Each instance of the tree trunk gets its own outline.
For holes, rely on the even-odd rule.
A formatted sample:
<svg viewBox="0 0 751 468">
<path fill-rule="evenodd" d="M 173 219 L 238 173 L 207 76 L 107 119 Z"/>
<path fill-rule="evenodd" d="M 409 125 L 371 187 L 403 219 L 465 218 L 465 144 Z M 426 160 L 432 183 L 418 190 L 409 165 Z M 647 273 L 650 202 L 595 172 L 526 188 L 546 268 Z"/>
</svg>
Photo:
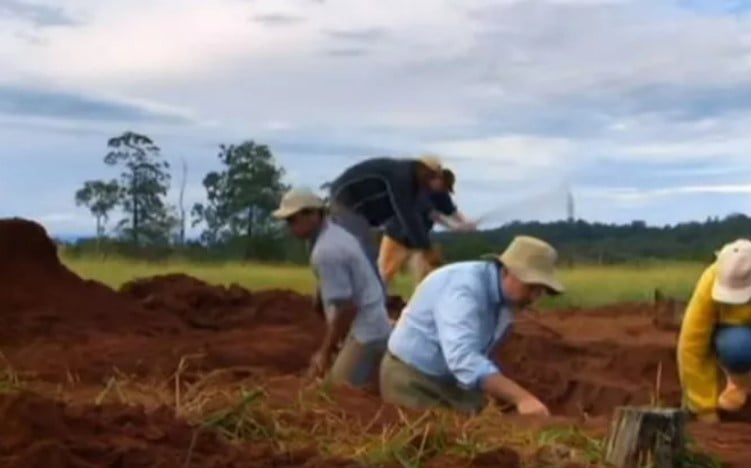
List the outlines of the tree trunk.
<svg viewBox="0 0 751 468">
<path fill-rule="evenodd" d="M 254 210 L 252 206 L 248 210 L 248 221 L 246 233 L 246 249 L 245 256 L 246 260 L 252 259 L 253 255 L 252 238 L 254 231 Z"/>
<path fill-rule="evenodd" d="M 135 179 L 136 181 L 137 174 L 134 173 L 134 181 L 131 186 L 132 194 L 132 203 L 133 207 L 132 220 L 132 233 L 134 245 L 137 247 L 139 244 L 139 217 L 140 215 L 138 203 L 138 196 L 137 198 Z"/>
<path fill-rule="evenodd" d="M 97 256 L 100 254 L 101 249 L 102 227 L 102 216 L 96 216 L 96 239 L 95 252 Z"/>
<path fill-rule="evenodd" d="M 179 200 L 180 214 L 180 237 L 179 241 L 181 246 L 185 245 L 186 212 L 184 206 L 184 195 L 186 183 L 188 166 L 183 158 L 182 161 L 182 178 L 180 186 Z"/>
<path fill-rule="evenodd" d="M 606 452 L 606 462 L 617 468 L 637 468 L 645 466 L 653 466 L 663 468 L 670 468 L 683 466 L 682 459 L 685 452 L 685 438 L 684 431 L 686 416 L 680 409 L 643 407 L 618 407 L 612 421 Z"/>
</svg>

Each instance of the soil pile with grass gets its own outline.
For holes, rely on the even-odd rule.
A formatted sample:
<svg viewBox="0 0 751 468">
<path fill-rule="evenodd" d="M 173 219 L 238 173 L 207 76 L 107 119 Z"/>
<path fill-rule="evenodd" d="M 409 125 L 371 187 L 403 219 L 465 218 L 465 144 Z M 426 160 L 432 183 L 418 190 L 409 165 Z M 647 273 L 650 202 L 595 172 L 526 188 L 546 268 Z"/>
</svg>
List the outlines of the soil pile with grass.
<svg viewBox="0 0 751 468">
<path fill-rule="evenodd" d="M 309 313 L 312 307 L 310 300 L 303 298 L 299 295 L 287 290 L 269 290 L 252 293 L 236 284 L 227 287 L 210 285 L 198 279 L 182 274 L 169 274 L 135 280 L 125 284 L 120 288 L 120 292 L 137 301 L 146 309 L 159 313 L 169 312 L 178 316 L 190 327 L 199 329 L 218 330 L 254 326 L 298 324 L 305 325 L 318 320 Z"/>
<path fill-rule="evenodd" d="M 0 463 L 4 466 L 141 466 L 181 466 L 193 439 L 194 429 L 173 417 L 176 410 L 163 407 L 172 400 L 178 408 L 188 392 L 194 401 L 201 400 L 199 393 L 221 395 L 226 387 L 247 381 L 269 389 L 270 402 L 286 394 L 284 406 L 291 407 L 304 381 L 300 377 L 322 337 L 325 322 L 313 312 L 311 298 L 288 291 L 251 292 L 237 286 L 217 287 L 179 273 L 134 281 L 115 291 L 95 281 L 85 281 L 61 265 L 54 245 L 40 225 L 21 219 L 0 220 L 0 344 L 4 363 L 22 381 L 41 383 L 79 401 L 82 387 L 96 395 L 108 384 L 108 397 L 130 402 L 113 382 L 159 382 L 158 390 L 173 389 L 175 394 L 153 399 L 156 413 L 125 406 L 66 406 L 43 398 L 26 395 L 0 397 Z M 506 344 L 498 352 L 504 372 L 539 395 L 556 414 L 567 417 L 608 416 L 616 405 L 658 402 L 675 406 L 681 402 L 675 357 L 676 330 L 655 326 L 655 309 L 649 304 L 627 304 L 592 311 L 574 310 L 520 315 Z M 347 395 L 339 394 L 317 413 L 309 413 L 310 425 L 294 419 L 311 433 L 319 430 L 315 420 L 337 414 L 346 432 L 354 414 L 368 430 L 385 433 L 404 424 L 394 411 L 384 409 L 377 398 L 354 390 Z M 233 449 L 211 435 L 201 435 L 192 446 L 197 460 L 190 466 L 272 466 L 240 462 L 262 459 L 247 450 L 266 450 L 263 456 L 283 467 L 317 463 L 314 452 L 295 460 L 261 443 Z M 709 447 L 731 460 L 750 449 L 749 424 L 736 422 L 713 429 L 694 428 Z M 490 451 L 487 459 L 496 464 L 517 459 L 514 451 Z M 388 301 L 392 317 L 399 314 L 404 302 L 394 296 Z M 496 436 L 478 427 L 485 437 Z M 333 432 L 325 438 L 336 440 Z"/>
<path fill-rule="evenodd" d="M 94 281 L 84 281 L 61 264 L 58 258 L 55 244 L 50 240 L 42 225 L 29 221 L 15 218 L 0 220 L 0 339 L 5 344 L 27 342 L 42 337 L 54 337 L 58 339 L 82 339 L 94 332 L 125 332 L 133 334 L 166 334 L 179 332 L 182 327 L 179 321 L 169 315 L 154 321 L 151 313 L 129 299 Z"/>
<path fill-rule="evenodd" d="M 287 291 L 268 291 L 252 293 L 237 286 L 228 287 L 212 286 L 184 275 L 169 275 L 125 284 L 121 293 L 97 282 L 83 280 L 60 263 L 54 244 L 40 224 L 21 219 L 0 220 L 0 301 L 0 339 L 5 357 L 15 370 L 52 380 L 95 382 L 107 380 L 115 371 L 130 375 L 162 377 L 171 375 L 186 356 L 190 356 L 192 368 L 196 372 L 226 367 L 250 367 L 274 373 L 294 373 L 304 370 L 322 335 L 324 324 L 312 311 L 310 299 Z"/>
</svg>

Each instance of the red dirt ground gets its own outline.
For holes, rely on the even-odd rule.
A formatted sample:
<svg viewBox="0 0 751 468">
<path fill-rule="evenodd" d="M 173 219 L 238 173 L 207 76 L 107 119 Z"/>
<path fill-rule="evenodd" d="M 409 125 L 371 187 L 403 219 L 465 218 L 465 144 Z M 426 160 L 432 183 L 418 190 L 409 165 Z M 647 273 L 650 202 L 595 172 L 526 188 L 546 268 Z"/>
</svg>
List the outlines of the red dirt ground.
<svg viewBox="0 0 751 468">
<path fill-rule="evenodd" d="M 165 407 L 149 412 L 140 407 L 114 404 L 99 406 L 67 406 L 31 393 L 22 393 L 9 396 L 0 394 L 0 416 L 3 422 L 0 426 L 0 465 L 4 467 L 32 468 L 81 467 L 182 467 L 189 466 L 212 467 L 268 467 L 291 466 L 322 467 L 335 466 L 358 466 L 353 462 L 320 459 L 312 449 L 285 454 L 276 454 L 270 446 L 259 443 L 248 443 L 238 446 L 223 441 L 215 432 L 195 428 L 175 418 L 172 411 Z"/>
<path fill-rule="evenodd" d="M 82 280 L 62 265 L 43 227 L 20 218 L 0 220 L 0 342 L 4 361 L 23 378 L 58 384 L 101 384 L 116 372 L 135 377 L 168 379 L 187 355 L 192 375 L 216 369 L 237 368 L 259 378 L 277 380 L 280 398 L 295 386 L 323 332 L 322 320 L 313 312 L 310 298 L 287 291 L 248 292 L 238 286 L 216 287 L 184 275 L 170 275 L 134 281 L 117 292 L 97 282 Z M 497 354 L 506 373 L 541 396 L 555 413 L 568 417 L 605 418 L 618 405 L 648 403 L 660 373 L 660 400 L 672 405 L 680 404 L 674 347 L 677 331 L 655 327 L 655 309 L 649 304 L 628 304 L 592 311 L 577 310 L 521 314 L 510 339 Z M 182 466 L 194 431 L 165 410 L 149 414 L 138 408 L 107 405 L 99 407 L 65 406 L 45 397 L 24 394 L 0 397 L 0 466 L 154 466 Z M 194 445 L 192 466 L 316 466 L 341 466 L 337 460 L 320 460 L 314 453 L 274 455 L 264 446 L 233 447 L 208 434 L 201 434 Z M 742 422 L 710 427 L 695 425 L 691 428 L 701 444 L 739 466 L 751 457 L 751 425 Z M 369 419 L 381 407 L 376 398 L 356 392 L 340 393 L 339 411 Z M 488 466 L 517 466 L 513 453 L 487 454 Z M 400 300 L 392 297 L 390 306 L 397 316 Z M 457 461 L 434 462 L 448 467 Z M 751 421 L 751 410 L 740 419 Z"/>
</svg>

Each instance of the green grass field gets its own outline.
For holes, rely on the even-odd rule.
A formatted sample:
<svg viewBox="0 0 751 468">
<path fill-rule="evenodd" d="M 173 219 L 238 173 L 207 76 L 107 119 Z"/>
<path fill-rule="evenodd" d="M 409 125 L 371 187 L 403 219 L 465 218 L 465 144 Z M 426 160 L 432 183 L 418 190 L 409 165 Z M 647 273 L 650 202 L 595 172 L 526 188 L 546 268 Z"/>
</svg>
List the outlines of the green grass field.
<svg viewBox="0 0 751 468">
<path fill-rule="evenodd" d="M 659 287 L 668 295 L 687 299 L 704 266 L 697 263 L 652 263 L 632 266 L 582 266 L 562 270 L 562 278 L 568 289 L 566 294 L 543 304 L 551 307 L 573 306 L 590 307 L 617 302 L 651 300 L 655 288 Z M 117 259 L 70 258 L 63 255 L 63 263 L 84 278 L 98 280 L 115 288 L 132 279 L 160 274 L 181 272 L 214 284 L 225 284 L 236 283 L 251 290 L 276 288 L 289 289 L 305 293 L 311 293 L 315 280 L 310 270 L 304 267 L 292 266 L 236 263 L 214 264 L 186 263 L 177 261 L 154 263 Z M 407 276 L 400 278 L 394 286 L 393 291 L 407 297 L 412 289 L 412 283 Z"/>
</svg>

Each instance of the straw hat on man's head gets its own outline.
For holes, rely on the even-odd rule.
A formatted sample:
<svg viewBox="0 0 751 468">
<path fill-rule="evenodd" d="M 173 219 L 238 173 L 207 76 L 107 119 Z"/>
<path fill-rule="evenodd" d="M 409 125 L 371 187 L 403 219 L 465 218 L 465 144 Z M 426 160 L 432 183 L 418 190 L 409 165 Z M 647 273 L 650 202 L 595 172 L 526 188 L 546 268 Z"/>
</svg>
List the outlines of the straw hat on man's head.
<svg viewBox="0 0 751 468">
<path fill-rule="evenodd" d="M 751 300 L 751 240 L 745 239 L 739 239 L 725 245 L 717 254 L 716 266 L 717 272 L 712 291 L 712 298 L 716 301 L 729 304 L 745 304 Z"/>
<path fill-rule="evenodd" d="M 523 283 L 540 285 L 546 287 L 551 294 L 562 294 L 565 289 L 561 281 L 557 278 L 555 265 L 558 255 L 555 249 L 544 241 L 530 236 L 516 236 L 504 252 L 497 258 L 507 269 L 511 273 Z"/>
<path fill-rule="evenodd" d="M 324 201 L 311 190 L 307 188 L 297 188 L 289 191 L 282 197 L 279 208 L 272 213 L 272 216 L 278 219 L 287 219 L 304 210 L 309 209 L 321 209 L 325 207 Z"/>
</svg>

